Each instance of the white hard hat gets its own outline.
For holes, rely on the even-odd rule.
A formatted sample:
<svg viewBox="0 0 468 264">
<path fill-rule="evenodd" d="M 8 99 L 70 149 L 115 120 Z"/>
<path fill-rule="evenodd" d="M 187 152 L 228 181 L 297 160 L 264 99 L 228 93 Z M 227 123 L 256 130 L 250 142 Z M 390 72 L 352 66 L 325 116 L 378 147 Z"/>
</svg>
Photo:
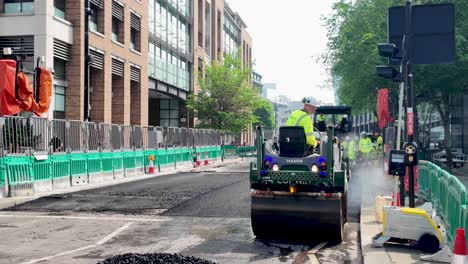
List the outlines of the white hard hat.
<svg viewBox="0 0 468 264">
<path fill-rule="evenodd" d="M 305 97 L 307 98 L 303 98 L 302 101 L 305 105 L 306 104 L 314 106 L 319 107 L 320 105 L 319 101 L 313 97 Z"/>
<path fill-rule="evenodd" d="M 345 140 L 348 141 L 350 140 L 350 137 L 348 136 L 346 136 Z"/>
<path fill-rule="evenodd" d="M 361 136 L 364 135 L 368 134 L 364 131 L 362 133 L 361 131 Z"/>
</svg>

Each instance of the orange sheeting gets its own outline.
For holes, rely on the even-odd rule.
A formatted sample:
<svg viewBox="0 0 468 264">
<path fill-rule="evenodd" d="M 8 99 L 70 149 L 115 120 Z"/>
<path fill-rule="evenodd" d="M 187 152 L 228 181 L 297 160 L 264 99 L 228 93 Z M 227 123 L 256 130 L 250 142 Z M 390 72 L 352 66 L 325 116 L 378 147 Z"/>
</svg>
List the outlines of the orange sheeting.
<svg viewBox="0 0 468 264">
<path fill-rule="evenodd" d="M 53 76 L 51 72 L 40 67 L 40 81 L 38 90 L 39 96 L 39 101 L 36 102 L 33 88 L 30 80 L 22 71 L 18 75 L 18 101 L 15 97 L 15 86 L 16 64 L 15 60 L 0 60 L 0 115 L 13 115 L 19 113 L 21 109 L 24 111 L 33 112 L 38 116 L 43 117 L 47 117 L 51 101 Z"/>
<path fill-rule="evenodd" d="M 52 94 L 52 90 L 53 76 L 51 72 L 45 69 L 41 68 L 40 69 L 40 85 L 38 91 L 39 89 L 39 101 L 34 105 L 33 110 L 36 115 L 43 117 L 47 117 L 51 101 Z"/>
<path fill-rule="evenodd" d="M 15 86 L 16 66 L 16 62 L 13 60 L 0 60 L 0 116 L 8 115 L 12 115 L 16 114 L 20 112 L 20 108 L 19 107 L 18 102 L 15 97 Z"/>
<path fill-rule="evenodd" d="M 18 75 L 18 93 L 20 102 L 19 105 L 22 111 L 32 111 L 33 106 L 35 102 L 33 95 L 34 92 L 29 79 L 22 71 Z"/>
<path fill-rule="evenodd" d="M 18 78 L 18 83 L 20 103 L 20 108 L 25 111 L 34 112 L 37 116 L 44 117 L 48 117 L 48 112 L 50 105 L 52 93 L 52 74 L 50 71 L 40 68 L 40 82 L 38 91 L 39 93 L 39 100 L 40 101 L 36 102 L 33 89 L 30 81 L 28 77 L 23 73 L 19 73 Z"/>
</svg>

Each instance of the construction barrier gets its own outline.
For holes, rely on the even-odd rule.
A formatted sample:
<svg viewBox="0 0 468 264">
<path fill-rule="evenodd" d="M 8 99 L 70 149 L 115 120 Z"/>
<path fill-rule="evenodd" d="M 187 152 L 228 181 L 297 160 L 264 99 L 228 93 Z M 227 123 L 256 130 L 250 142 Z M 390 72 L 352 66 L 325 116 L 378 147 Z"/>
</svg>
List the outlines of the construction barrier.
<svg viewBox="0 0 468 264">
<path fill-rule="evenodd" d="M 459 228 L 463 228 L 466 230 L 468 227 L 468 209 L 466 196 L 467 194 L 465 186 L 459 181 L 457 177 L 452 175 L 438 166 L 428 161 L 420 161 L 419 166 L 419 185 L 418 196 L 429 202 L 431 202 L 437 214 L 440 218 L 446 230 L 448 243 L 451 249 L 452 248 Z"/>
<path fill-rule="evenodd" d="M 27 195 L 59 189 L 65 189 L 73 186 L 114 180 L 119 178 L 132 177 L 148 172 L 150 155 L 154 155 L 154 169 L 158 172 L 166 170 L 193 168 L 196 164 L 196 156 L 200 153 L 200 162 L 212 162 L 228 157 L 248 156 L 254 154 L 254 148 L 249 146 L 237 147 L 233 145 L 226 145 L 237 141 L 235 135 L 218 131 L 206 129 L 170 128 L 142 126 L 130 126 L 67 120 L 50 120 L 34 117 L 29 118 L 13 116 L 0 117 L 0 197 Z"/>
<path fill-rule="evenodd" d="M 242 147 L 238 147 L 236 150 L 239 157 L 255 157 L 256 155 L 256 150 L 255 146 L 240 146 Z"/>
</svg>

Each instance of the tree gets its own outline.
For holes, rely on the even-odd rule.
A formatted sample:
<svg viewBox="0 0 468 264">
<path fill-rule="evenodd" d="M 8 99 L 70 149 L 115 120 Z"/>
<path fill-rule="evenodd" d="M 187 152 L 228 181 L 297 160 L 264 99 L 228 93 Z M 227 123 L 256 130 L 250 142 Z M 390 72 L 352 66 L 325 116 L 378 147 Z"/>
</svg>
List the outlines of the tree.
<svg viewBox="0 0 468 264">
<path fill-rule="evenodd" d="M 341 78 L 341 84 L 338 90 L 339 100 L 358 110 L 365 110 L 374 109 L 376 104 L 376 87 L 389 87 L 393 98 L 397 97 L 398 93 L 396 85 L 375 75 L 375 65 L 387 63 L 377 54 L 377 43 L 387 42 L 387 10 L 389 6 L 404 5 L 404 0 L 358 0 L 353 4 L 343 0 L 333 5 L 334 15 L 324 20 L 328 30 L 328 51 L 325 58 L 331 74 Z M 432 104 L 441 117 L 445 133 L 445 144 L 449 170 L 451 166 L 451 151 L 452 145 L 450 133 L 450 115 L 453 111 L 453 97 L 467 92 L 468 82 L 468 41 L 464 36 L 468 36 L 468 21 L 465 16 L 468 12 L 468 0 L 419 0 L 414 4 L 420 4 L 450 2 L 454 3 L 456 7 L 456 19 L 457 63 L 449 65 L 414 65 L 414 94 L 419 96 L 416 103 L 426 102 Z"/>
<path fill-rule="evenodd" d="M 258 121 L 254 123 L 255 126 L 260 125 L 261 125 L 267 129 L 273 129 L 274 127 L 274 119 L 273 106 L 269 100 L 265 99 L 261 99 L 259 104 L 254 113 Z"/>
<path fill-rule="evenodd" d="M 227 54 L 222 62 L 216 61 L 206 67 L 206 76 L 200 74 L 198 79 L 200 90 L 197 94 L 190 95 L 187 101 L 188 108 L 193 111 L 195 116 L 200 122 L 197 127 L 215 129 L 239 133 L 257 120 L 254 113 L 256 107 L 259 103 L 260 97 L 257 91 L 253 89 L 248 80 L 251 75 L 251 70 L 248 68 L 241 68 L 240 56 L 231 56 Z"/>
</svg>

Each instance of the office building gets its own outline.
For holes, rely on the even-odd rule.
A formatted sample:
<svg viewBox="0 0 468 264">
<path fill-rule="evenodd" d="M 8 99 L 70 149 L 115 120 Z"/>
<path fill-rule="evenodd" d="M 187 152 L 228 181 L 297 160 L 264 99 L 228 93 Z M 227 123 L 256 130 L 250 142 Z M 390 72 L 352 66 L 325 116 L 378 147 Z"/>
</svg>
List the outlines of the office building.
<svg viewBox="0 0 468 264">
<path fill-rule="evenodd" d="M 143 62 L 147 55 L 147 39 L 140 37 L 146 34 L 147 22 L 144 15 L 147 10 L 141 1 L 118 1 L 90 0 L 90 7 L 93 13 L 90 19 L 89 43 L 92 60 L 90 68 L 90 121 L 99 122 L 129 124 L 147 124 L 147 89 L 147 79 L 141 77 L 147 75 L 147 65 Z M 0 0 L 0 24 L 13 26 L 2 26 L 0 30 L 0 47 L 13 47 L 14 54 L 26 54 L 26 70 L 33 70 L 36 58 L 43 57 L 43 67 L 54 70 L 54 93 L 51 110 L 53 118 L 65 118 L 75 120 L 82 120 L 84 116 L 84 33 L 85 1 L 46 0 L 38 1 Z"/>
<path fill-rule="evenodd" d="M 257 89 L 260 93 L 263 93 L 263 86 L 262 79 L 263 77 L 258 72 L 254 71 L 252 73 L 252 81 L 253 87 Z"/>
<path fill-rule="evenodd" d="M 235 12 L 222 0 L 89 0 L 91 13 L 89 21 L 89 46 L 91 58 L 89 81 L 90 101 L 90 120 L 96 122 L 182 127 L 192 127 L 196 121 L 187 111 L 186 100 L 190 93 L 197 92 L 197 73 L 203 73 L 206 66 L 217 60 L 222 60 L 225 54 L 239 54 L 242 60 L 242 66 L 251 68 L 252 62 L 252 40 L 246 30 L 246 26 L 239 14 Z M 13 26 L 1 26 L 0 31 L 0 49 L 4 47 L 12 47 L 15 54 L 27 56 L 24 66 L 25 72 L 32 72 L 37 58 L 43 57 L 42 67 L 54 70 L 54 93 L 50 116 L 59 119 L 82 120 L 84 116 L 85 22 L 85 0 L 0 0 L 0 24 Z"/>
</svg>

